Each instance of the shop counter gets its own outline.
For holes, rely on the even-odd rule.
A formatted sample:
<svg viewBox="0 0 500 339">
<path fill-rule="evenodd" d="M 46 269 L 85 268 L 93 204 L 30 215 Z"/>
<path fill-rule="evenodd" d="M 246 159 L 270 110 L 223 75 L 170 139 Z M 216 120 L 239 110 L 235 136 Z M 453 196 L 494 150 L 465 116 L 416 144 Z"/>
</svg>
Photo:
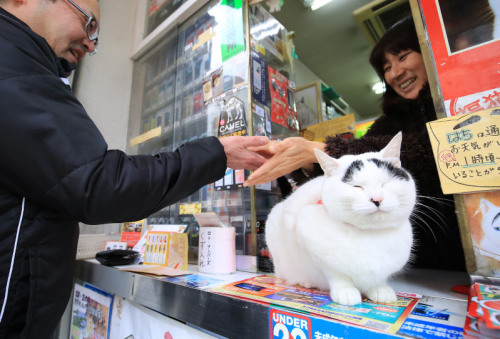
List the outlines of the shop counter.
<svg viewBox="0 0 500 339">
<path fill-rule="evenodd" d="M 239 298 L 216 293 L 209 289 L 191 287 L 157 278 L 121 270 L 102 265 L 95 260 L 81 260 L 76 262 L 75 278 L 77 282 L 87 282 L 103 290 L 120 296 L 168 316 L 227 338 L 273 338 L 272 330 L 278 338 L 288 338 L 288 335 L 284 336 L 294 326 L 303 327 L 300 332 L 305 334 L 304 338 L 317 338 L 319 334 L 330 332 L 329 337 L 324 334 L 319 338 L 368 338 L 405 337 L 400 334 L 389 334 L 371 330 L 336 320 L 313 316 L 305 312 L 253 300 Z M 389 282 L 396 291 L 413 293 L 445 300 L 454 304 L 455 313 L 466 314 L 467 296 L 451 291 L 452 286 L 471 284 L 467 272 L 456 272 L 425 270 L 410 270 Z M 257 274 L 242 272 L 236 272 L 230 275 L 212 276 L 223 280 L 225 284 L 253 278 L 266 273 Z M 273 317 L 282 316 L 290 322 L 288 328 L 273 325 Z M 196 265 L 188 268 L 196 274 Z M 295 339 L 303 336 L 294 336 Z"/>
</svg>

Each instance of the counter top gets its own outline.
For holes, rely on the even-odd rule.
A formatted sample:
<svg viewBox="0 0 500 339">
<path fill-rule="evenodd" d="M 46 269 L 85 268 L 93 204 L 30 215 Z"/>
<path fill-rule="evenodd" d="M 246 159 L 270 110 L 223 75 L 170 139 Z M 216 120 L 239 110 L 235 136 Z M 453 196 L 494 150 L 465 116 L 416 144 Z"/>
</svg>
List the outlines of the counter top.
<svg viewBox="0 0 500 339">
<path fill-rule="evenodd" d="M 199 327 L 228 338 L 269 338 L 268 327 L 270 306 L 252 301 L 229 297 L 198 288 L 194 288 L 139 274 L 104 266 L 93 260 L 82 260 L 76 262 L 75 276 L 77 280 L 88 282 L 108 292 L 116 294 L 173 318 Z M 471 283 L 467 272 L 456 272 L 425 270 L 410 270 L 393 279 L 390 284 L 397 292 L 407 292 L 436 297 L 463 300 L 467 299 L 466 295 L 459 294 L 451 291 L 451 287 L 458 285 L 467 285 Z M 250 278 L 260 274 L 242 272 L 229 275 L 207 275 L 225 282 L 223 284 Z M 195 266 L 189 269 L 198 274 Z"/>
</svg>

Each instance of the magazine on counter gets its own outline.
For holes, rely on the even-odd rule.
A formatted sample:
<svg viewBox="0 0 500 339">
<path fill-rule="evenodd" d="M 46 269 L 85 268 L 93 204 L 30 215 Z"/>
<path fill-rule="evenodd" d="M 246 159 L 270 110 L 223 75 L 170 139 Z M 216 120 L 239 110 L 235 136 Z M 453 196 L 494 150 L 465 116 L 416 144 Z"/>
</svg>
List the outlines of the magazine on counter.
<svg viewBox="0 0 500 339">
<path fill-rule="evenodd" d="M 353 306 L 346 306 L 332 302 L 329 292 L 306 288 L 299 286 L 290 286 L 285 284 L 283 280 L 270 275 L 263 275 L 225 285 L 210 290 L 213 292 L 276 305 L 284 306 L 318 316 L 326 317 L 372 329 L 379 330 L 389 333 L 396 333 L 422 296 L 416 294 L 402 293 L 396 292 L 398 299 L 395 303 L 388 304 L 376 303 L 364 298 L 362 304 Z"/>
</svg>

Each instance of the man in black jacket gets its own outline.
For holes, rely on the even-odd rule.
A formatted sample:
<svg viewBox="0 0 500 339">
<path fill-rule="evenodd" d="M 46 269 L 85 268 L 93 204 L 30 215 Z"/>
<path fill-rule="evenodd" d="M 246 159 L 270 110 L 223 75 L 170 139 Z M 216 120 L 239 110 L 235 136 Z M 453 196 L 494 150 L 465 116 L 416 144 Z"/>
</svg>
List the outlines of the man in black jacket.
<svg viewBox="0 0 500 339">
<path fill-rule="evenodd" d="M 102 136 L 70 89 L 65 76 L 69 66 L 74 65 L 87 53 L 95 52 L 97 47 L 99 24 L 99 8 L 97 0 L 0 0 L 0 157 L 2 161 L 0 171 L 0 337 L 47 338 L 52 334 L 67 304 L 72 287 L 73 265 L 76 252 L 79 228 L 78 221 L 92 224 L 138 220 L 191 194 L 203 186 L 215 181 L 224 175 L 226 167 L 256 169 L 265 159 L 245 148 L 267 143 L 267 138 L 249 137 L 206 138 L 185 144 L 175 151 L 151 156 L 128 156 L 119 150 L 109 150 Z"/>
</svg>

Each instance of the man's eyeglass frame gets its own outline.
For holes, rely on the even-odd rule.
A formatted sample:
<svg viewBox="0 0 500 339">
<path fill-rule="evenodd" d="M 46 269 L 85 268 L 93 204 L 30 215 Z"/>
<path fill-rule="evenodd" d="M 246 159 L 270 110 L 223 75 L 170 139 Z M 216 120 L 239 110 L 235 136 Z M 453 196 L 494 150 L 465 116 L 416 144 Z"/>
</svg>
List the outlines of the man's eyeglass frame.
<svg viewBox="0 0 500 339">
<path fill-rule="evenodd" d="M 85 25 L 85 29 L 87 36 L 94 44 L 94 50 L 93 52 L 89 52 L 90 55 L 94 55 L 97 51 L 98 41 L 98 37 L 99 29 L 97 20 L 91 15 L 90 15 L 86 12 L 84 10 L 71 0 L 66 0 L 71 4 L 79 11 L 87 17 L 87 21 Z M 91 33 L 91 25 L 93 21 L 95 24 L 95 31 Z"/>
</svg>

